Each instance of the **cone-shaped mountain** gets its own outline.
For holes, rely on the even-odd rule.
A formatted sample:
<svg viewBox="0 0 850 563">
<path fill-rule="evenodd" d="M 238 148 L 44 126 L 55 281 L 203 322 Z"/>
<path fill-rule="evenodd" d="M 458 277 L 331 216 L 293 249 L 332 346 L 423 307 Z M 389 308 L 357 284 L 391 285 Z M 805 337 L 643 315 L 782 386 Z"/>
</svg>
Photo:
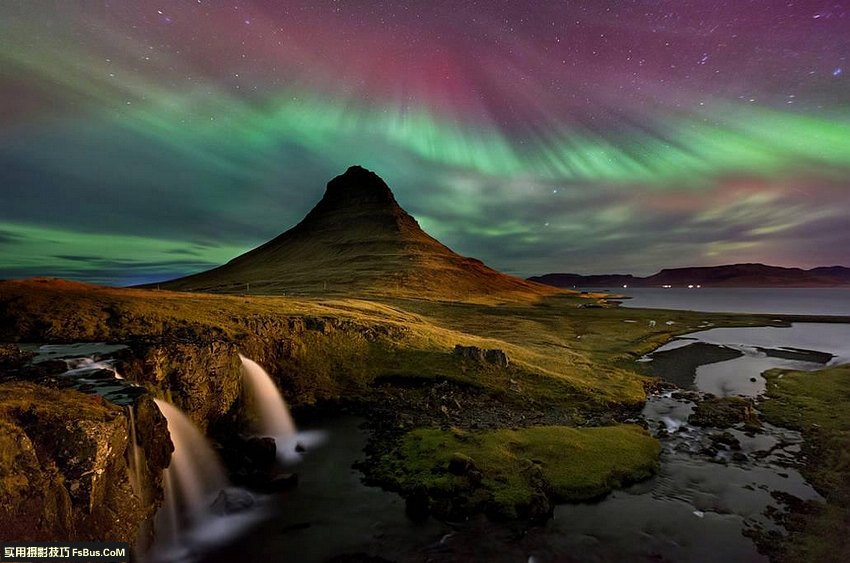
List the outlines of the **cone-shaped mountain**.
<svg viewBox="0 0 850 563">
<path fill-rule="evenodd" d="M 233 293 L 298 294 L 348 293 L 415 296 L 452 299 L 475 298 L 484 296 L 541 295 L 554 293 L 552 288 L 497 272 L 477 260 L 460 256 L 423 231 L 415 219 L 399 206 L 391 190 L 378 175 L 359 166 L 354 166 L 329 182 L 323 198 L 300 223 L 272 240 L 214 269 L 161 284 L 162 289 Z"/>
</svg>

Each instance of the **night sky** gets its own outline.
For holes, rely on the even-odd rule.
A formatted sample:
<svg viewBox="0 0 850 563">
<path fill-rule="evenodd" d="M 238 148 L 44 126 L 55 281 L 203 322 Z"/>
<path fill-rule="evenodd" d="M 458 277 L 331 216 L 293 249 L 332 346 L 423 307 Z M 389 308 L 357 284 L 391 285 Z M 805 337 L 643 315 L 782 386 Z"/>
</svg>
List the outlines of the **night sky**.
<svg viewBox="0 0 850 563">
<path fill-rule="evenodd" d="M 161 1 L 3 0 L 0 4 L 0 278 L 51 275 L 120 285 L 167 278 L 215 266 L 291 227 L 321 198 L 326 182 L 355 162 L 375 171 L 390 184 L 398 200 L 429 233 L 459 252 L 519 276 L 551 272 L 647 274 L 668 267 L 754 261 L 787 266 L 850 264 L 850 1 L 703 1 L 681 0 L 536 2 L 532 1 Z"/>
</svg>

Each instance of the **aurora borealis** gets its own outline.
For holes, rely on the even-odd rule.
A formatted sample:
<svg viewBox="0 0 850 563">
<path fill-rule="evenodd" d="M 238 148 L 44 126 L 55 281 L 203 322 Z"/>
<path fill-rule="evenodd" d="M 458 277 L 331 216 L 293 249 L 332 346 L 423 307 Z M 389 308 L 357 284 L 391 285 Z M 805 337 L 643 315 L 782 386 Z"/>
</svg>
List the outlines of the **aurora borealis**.
<svg viewBox="0 0 850 563">
<path fill-rule="evenodd" d="M 296 224 L 320 197 L 326 182 L 356 162 L 379 173 L 426 230 L 452 248 L 508 272 L 525 275 L 555 271 L 652 273 L 660 268 L 751 261 L 788 266 L 849 265 L 850 234 L 850 6 L 846 2 L 700 1 L 683 0 L 534 2 L 274 1 L 5 1 L 0 4 L 0 277 L 56 276 L 118 284 L 165 279 L 215 266 Z"/>
</svg>

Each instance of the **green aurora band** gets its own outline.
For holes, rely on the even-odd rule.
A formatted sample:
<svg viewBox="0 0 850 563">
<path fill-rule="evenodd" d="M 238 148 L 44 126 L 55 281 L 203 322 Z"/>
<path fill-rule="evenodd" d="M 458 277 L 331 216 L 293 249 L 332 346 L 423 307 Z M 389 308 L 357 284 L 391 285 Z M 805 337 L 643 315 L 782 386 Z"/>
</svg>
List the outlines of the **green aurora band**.
<svg viewBox="0 0 850 563">
<path fill-rule="evenodd" d="M 183 164 L 189 178 L 198 170 L 206 177 L 225 177 L 220 186 L 210 183 L 210 198 L 241 182 L 248 191 L 269 180 L 264 170 L 281 158 L 281 147 L 298 147 L 302 154 L 316 155 L 337 171 L 358 162 L 392 179 L 411 179 L 414 170 L 434 170 L 432 182 L 449 191 L 465 179 L 477 186 L 521 182 L 548 192 L 552 186 L 581 191 L 594 186 L 607 193 L 713 191 L 722 177 L 741 176 L 771 180 L 815 176 L 834 183 L 845 179 L 850 168 L 850 108 L 838 107 L 819 117 L 716 99 L 690 113 L 656 109 L 648 112 L 642 125 L 622 123 L 603 133 L 553 120 L 531 133 L 510 132 L 491 119 L 469 122 L 421 107 L 363 101 L 293 83 L 276 89 L 273 95 L 243 94 L 199 78 L 187 85 L 119 64 L 94 53 L 28 43 L 21 35 L 7 34 L 0 42 L 0 79 L 23 83 L 40 99 L 66 101 L 75 111 L 52 113 L 40 121 L 14 120 L 0 131 L 0 155 L 63 177 L 73 166 L 67 157 L 44 149 L 83 137 L 94 146 L 125 147 L 128 155 L 141 145 L 150 152 L 169 153 Z M 33 224 L 0 214 L 0 231 L 11 241 L 23 241 L 4 253 L 4 272 L 29 274 L 42 268 L 73 277 L 109 281 L 109 275 L 97 276 L 99 260 L 62 259 L 57 256 L 91 256 L 107 260 L 135 256 L 126 263 L 152 274 L 146 263 L 156 263 L 167 274 L 169 259 L 179 264 L 179 237 L 89 232 L 82 228 Z M 452 196 L 453 205 L 480 220 L 463 231 L 484 238 L 513 236 L 530 245 L 543 236 L 519 220 L 505 219 L 486 227 L 480 192 L 463 202 L 462 194 Z M 190 250 L 193 269 L 217 264 L 262 241 L 247 236 L 239 241 L 211 240 Z M 453 231 L 425 208 L 419 218 L 438 235 Z M 76 181 L 89 182 L 97 173 L 84 170 L 99 158 L 91 153 L 83 169 L 72 172 Z M 137 55 L 143 52 L 143 46 L 124 40 L 124 51 Z M 769 234 L 784 227 L 767 224 L 759 234 Z M 626 206 L 615 224 L 623 224 L 631 209 Z M 594 212 L 602 223 L 611 211 Z M 118 160 L 108 165 L 118 170 L 127 164 Z M 574 226 L 564 225 L 560 233 L 576 232 Z M 527 196 L 523 191 L 507 199 L 519 200 Z"/>
</svg>

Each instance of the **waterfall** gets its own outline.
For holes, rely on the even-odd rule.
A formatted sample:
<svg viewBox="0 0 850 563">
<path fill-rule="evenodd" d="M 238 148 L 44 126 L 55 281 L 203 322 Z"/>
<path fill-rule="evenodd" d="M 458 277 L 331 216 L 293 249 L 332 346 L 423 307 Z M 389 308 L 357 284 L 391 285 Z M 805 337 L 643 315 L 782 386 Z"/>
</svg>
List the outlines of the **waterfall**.
<svg viewBox="0 0 850 563">
<path fill-rule="evenodd" d="M 142 496 L 144 492 L 143 481 L 144 478 L 142 464 L 142 453 L 138 444 L 136 423 L 135 422 L 134 409 L 133 405 L 128 405 L 129 431 L 129 475 L 131 487 L 136 495 L 142 500 Z"/>
<path fill-rule="evenodd" d="M 174 448 L 169 467 L 165 470 L 166 504 L 167 517 L 171 530 L 181 530 L 184 526 L 197 522 L 206 514 L 209 506 L 219 492 L 229 485 L 222 466 L 207 440 L 183 412 L 169 403 L 155 398 L 155 402 L 166 419 L 168 428 Z"/>
<path fill-rule="evenodd" d="M 80 374 L 84 375 L 95 372 L 99 370 L 111 372 L 115 379 L 124 379 L 114 366 L 112 359 L 100 360 L 95 360 L 94 357 L 82 357 L 80 358 L 72 358 L 64 360 L 68 369 L 63 375 L 67 375 L 72 376 Z"/>
<path fill-rule="evenodd" d="M 259 364 L 239 354 L 246 390 L 251 394 L 251 398 L 257 410 L 259 421 L 258 430 L 260 434 L 272 437 L 281 442 L 289 441 L 295 437 L 296 428 L 285 401 L 268 373 Z"/>
</svg>

